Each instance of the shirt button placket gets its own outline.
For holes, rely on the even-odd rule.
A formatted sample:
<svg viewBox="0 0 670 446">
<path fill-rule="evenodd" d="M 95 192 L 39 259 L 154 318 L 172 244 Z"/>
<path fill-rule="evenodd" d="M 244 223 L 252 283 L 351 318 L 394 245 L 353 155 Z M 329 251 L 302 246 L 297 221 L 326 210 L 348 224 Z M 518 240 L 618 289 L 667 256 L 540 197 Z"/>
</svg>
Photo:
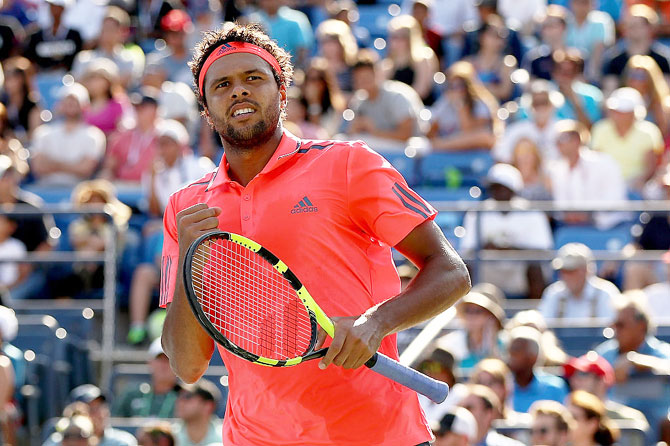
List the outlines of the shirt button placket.
<svg viewBox="0 0 670 446">
<path fill-rule="evenodd" d="M 251 229 L 250 225 L 252 208 L 251 192 L 249 190 L 245 190 L 242 194 L 241 209 L 241 226 L 245 232 Z"/>
</svg>

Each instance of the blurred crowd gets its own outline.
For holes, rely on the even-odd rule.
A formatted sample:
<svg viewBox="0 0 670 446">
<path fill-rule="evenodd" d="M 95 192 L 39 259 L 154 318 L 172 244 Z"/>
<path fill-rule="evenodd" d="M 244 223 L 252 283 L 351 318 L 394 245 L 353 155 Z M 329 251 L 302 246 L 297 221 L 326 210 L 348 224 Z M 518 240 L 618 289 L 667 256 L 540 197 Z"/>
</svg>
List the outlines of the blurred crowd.
<svg viewBox="0 0 670 446">
<path fill-rule="evenodd" d="M 159 284 L 163 212 L 170 194 L 215 168 L 222 154 L 221 142 L 200 114 L 188 63 L 201 32 L 234 21 L 257 22 L 291 54 L 296 70 L 284 127 L 307 139 L 361 139 L 383 154 L 405 153 L 409 145 L 425 154 L 487 152 L 495 164 L 478 179 L 487 201 L 509 203 L 514 210 L 465 214 L 457 247 L 464 256 L 479 250 L 560 250 L 551 264 L 529 261 L 484 263 L 477 268 L 477 286 L 457 307 L 461 327 L 440 338 L 414 366 L 453 385 L 448 402 L 435 407 L 425 400 L 424 408 L 440 445 L 519 444 L 493 430 L 522 422 L 533 427 L 516 440 L 535 445 L 610 445 L 620 437 L 615 420 L 633 420 L 645 433 L 644 445 L 670 439 L 668 386 L 656 393 L 653 404 L 631 391 L 637 383 L 670 371 L 670 346 L 654 336 L 655 321 L 670 316 L 670 257 L 652 262 L 596 262 L 591 248 L 578 242 L 555 247 L 555 229 L 571 225 L 605 231 L 638 224 L 633 242 L 621 249 L 626 252 L 670 250 L 670 220 L 667 213 L 593 212 L 528 212 L 527 201 L 554 201 L 558 206 L 670 199 L 670 1 L 655 0 L 404 0 L 400 3 L 340 0 L 4 0 L 0 5 L 0 204 L 10 212 L 14 204 L 37 210 L 63 196 L 76 209 L 104 208 L 108 215 L 92 212 L 68 217 L 19 213 L 0 216 L 0 259 L 0 290 L 6 306 L 18 300 L 100 297 L 105 277 L 102 265 L 84 262 L 46 267 L 16 262 L 27 253 L 62 250 L 101 254 L 114 239 L 119 257 L 119 299 L 130 320 L 126 340 L 129 345 L 147 345 L 159 334 L 161 313 L 150 319 Z M 187 387 L 177 383 L 158 344 L 149 348 L 152 383 L 112 397 L 94 386 L 75 389 L 48 445 L 183 445 L 216 443 L 219 432 L 215 411 L 221 397 L 207 382 Z M 0 357 L 0 430 L 10 445 L 17 416 L 14 395 L 22 380 L 22 354 L 9 343 L 16 331 L 7 312 L 0 322 L 3 353 Z M 611 339 L 581 357 L 568 356 L 546 323 L 595 319 L 611 327 Z M 152 424 L 130 438 L 106 425 L 109 415 L 179 418 L 177 424 Z M 520 312 L 507 322 L 505 298 L 538 298 L 538 311 Z"/>
</svg>

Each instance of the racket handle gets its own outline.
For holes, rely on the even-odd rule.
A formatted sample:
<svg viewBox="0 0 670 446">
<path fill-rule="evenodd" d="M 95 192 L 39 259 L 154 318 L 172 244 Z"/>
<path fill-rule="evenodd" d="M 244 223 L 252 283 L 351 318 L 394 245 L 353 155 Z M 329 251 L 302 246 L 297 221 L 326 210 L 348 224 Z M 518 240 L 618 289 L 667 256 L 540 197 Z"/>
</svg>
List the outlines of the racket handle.
<svg viewBox="0 0 670 446">
<path fill-rule="evenodd" d="M 425 396 L 436 403 L 440 403 L 445 400 L 449 392 L 449 387 L 446 383 L 434 379 L 411 368 L 403 365 L 391 358 L 380 353 L 376 353 L 365 365 L 374 371 Z"/>
</svg>

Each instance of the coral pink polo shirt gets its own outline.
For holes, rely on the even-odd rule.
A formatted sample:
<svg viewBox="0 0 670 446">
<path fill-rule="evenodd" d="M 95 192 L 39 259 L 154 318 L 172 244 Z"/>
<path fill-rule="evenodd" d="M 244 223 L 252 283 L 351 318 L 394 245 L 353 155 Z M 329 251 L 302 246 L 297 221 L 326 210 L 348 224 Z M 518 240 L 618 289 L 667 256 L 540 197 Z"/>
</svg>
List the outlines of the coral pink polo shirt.
<svg viewBox="0 0 670 446">
<path fill-rule="evenodd" d="M 218 170 L 172 195 L 165 213 L 161 306 L 171 301 L 178 272 L 177 212 L 200 202 L 222 207 L 218 225 L 221 230 L 238 233 L 257 241 L 283 260 L 297 275 L 328 316 L 355 316 L 400 292 L 400 282 L 392 260 L 391 249 L 421 223 L 435 216 L 436 211 L 408 187 L 401 175 L 383 158 L 361 142 L 317 141 L 301 140 L 285 131 L 277 150 L 263 170 L 244 187 L 228 178 L 225 155 Z M 430 440 L 432 436 L 415 392 L 367 369 L 346 370 L 334 365 L 320 371 L 317 360 L 286 368 L 265 367 L 243 360 L 218 347 L 229 373 L 229 396 L 223 431 L 223 444 L 228 446 L 267 445 L 411 446 Z M 383 339 L 380 352 L 397 359 L 396 335 Z"/>
</svg>

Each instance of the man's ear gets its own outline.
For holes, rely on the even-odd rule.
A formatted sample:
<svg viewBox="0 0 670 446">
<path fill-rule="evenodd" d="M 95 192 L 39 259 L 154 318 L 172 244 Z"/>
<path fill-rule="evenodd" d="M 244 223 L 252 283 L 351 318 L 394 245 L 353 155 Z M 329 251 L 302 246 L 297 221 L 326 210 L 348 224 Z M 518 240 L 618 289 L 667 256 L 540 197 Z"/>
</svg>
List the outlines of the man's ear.
<svg viewBox="0 0 670 446">
<path fill-rule="evenodd" d="M 287 104 L 287 92 L 285 86 L 282 85 L 279 90 L 280 98 L 281 96 L 282 109 L 286 109 L 285 108 Z"/>
</svg>

